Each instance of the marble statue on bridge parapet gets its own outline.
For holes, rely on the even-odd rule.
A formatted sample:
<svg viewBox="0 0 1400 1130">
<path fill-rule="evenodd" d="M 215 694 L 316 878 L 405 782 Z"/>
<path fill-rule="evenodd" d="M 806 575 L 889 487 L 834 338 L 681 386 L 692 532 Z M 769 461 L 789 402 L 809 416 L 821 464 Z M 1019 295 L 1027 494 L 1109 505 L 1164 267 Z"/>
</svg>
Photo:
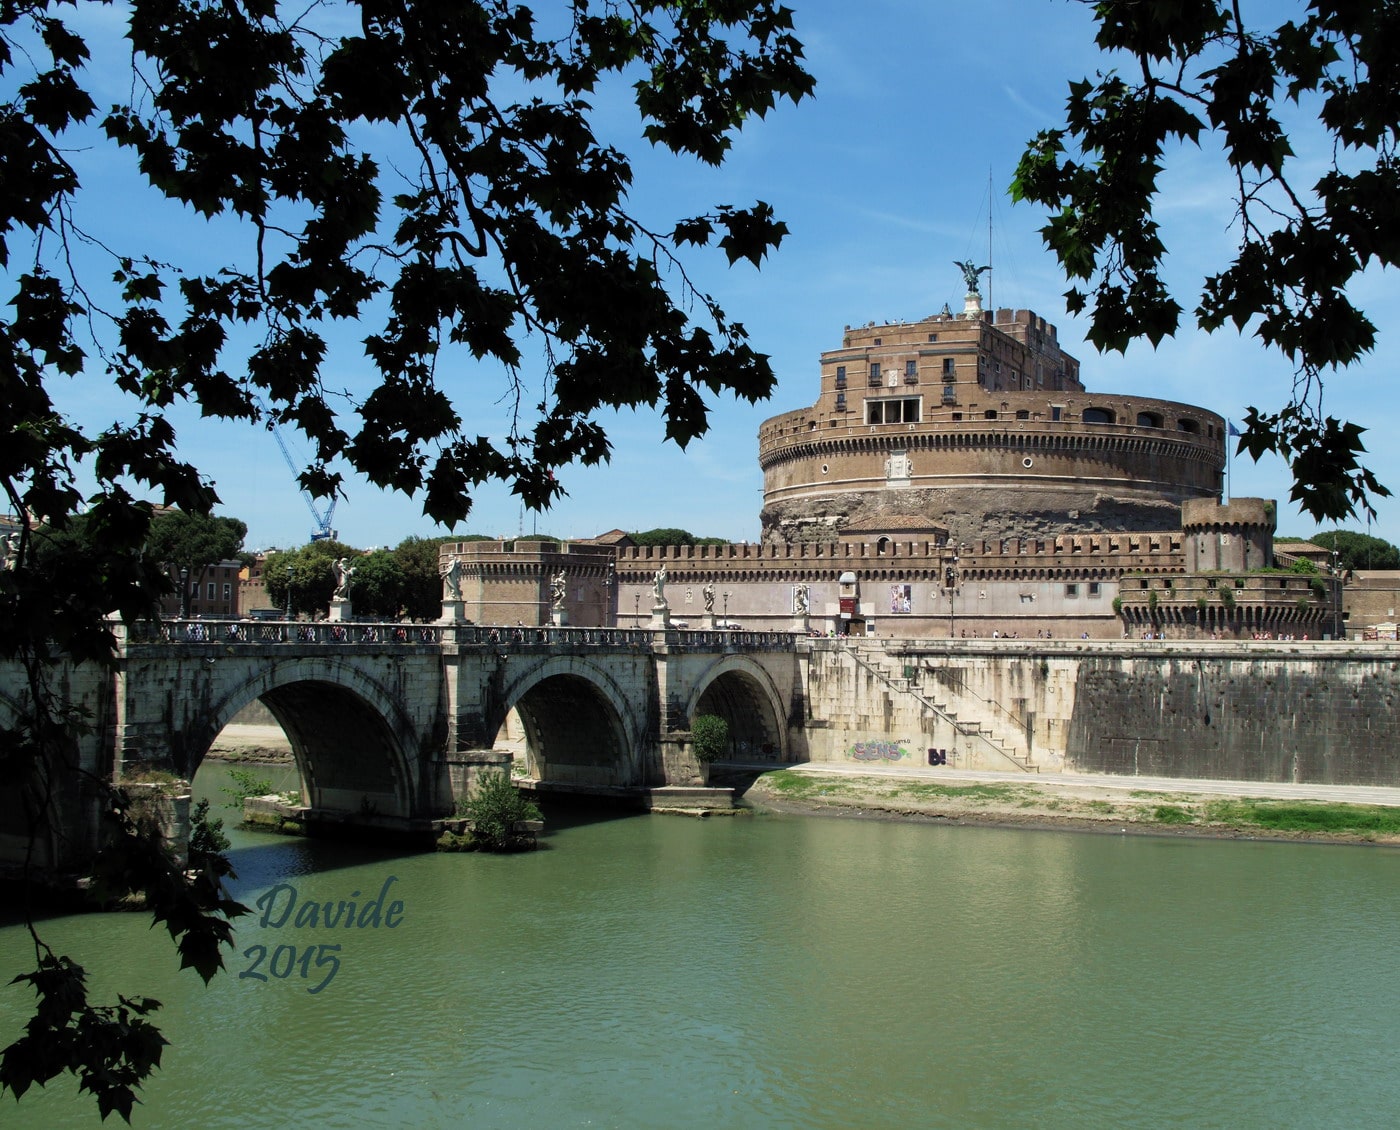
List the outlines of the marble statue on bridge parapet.
<svg viewBox="0 0 1400 1130">
<path fill-rule="evenodd" d="M 332 599 L 344 601 L 349 599 L 356 567 L 352 565 L 346 556 L 334 561 L 333 568 L 336 579 L 336 585 Z"/>
<path fill-rule="evenodd" d="M 461 600 L 461 591 L 462 563 L 458 556 L 452 555 L 441 569 L 440 576 L 443 582 L 443 599 L 452 601 Z"/>
</svg>

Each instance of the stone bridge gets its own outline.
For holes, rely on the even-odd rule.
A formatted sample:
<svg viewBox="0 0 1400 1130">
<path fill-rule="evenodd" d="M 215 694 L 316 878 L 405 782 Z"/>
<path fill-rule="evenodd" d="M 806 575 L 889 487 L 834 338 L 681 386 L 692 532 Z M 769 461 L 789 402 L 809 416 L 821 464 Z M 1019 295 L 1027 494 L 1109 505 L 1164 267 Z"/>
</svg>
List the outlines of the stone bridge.
<svg viewBox="0 0 1400 1130">
<path fill-rule="evenodd" d="M 62 813 L 48 822 L 40 853 L 53 865 L 81 858 L 97 839 L 99 790 L 82 785 L 83 778 L 137 781 L 167 774 L 191 780 L 220 731 L 248 704 L 261 700 L 285 730 L 296 761 L 311 822 L 360 823 L 393 830 L 426 831 L 433 819 L 450 815 L 475 766 L 483 764 L 511 710 L 517 713 L 526 737 L 528 774 L 545 785 L 603 792 L 695 783 L 697 768 L 688 750 L 690 717 L 709 712 L 728 719 L 735 758 L 782 762 L 802 758 L 802 693 L 795 636 L 786 633 L 560 628 L 488 629 L 466 625 L 162 621 L 117 630 L 117 661 L 111 671 L 84 665 L 55 671 L 55 691 L 87 712 L 93 724 L 69 756 L 86 772 L 53 775 L 65 787 L 48 804 Z M 16 789 L 0 789 L 0 859 L 21 857 L 28 841 Z M 0 711 L 12 718 L 28 699 L 18 667 L 0 677 Z"/>
<path fill-rule="evenodd" d="M 946 641 L 812 639 L 801 634 L 590 628 L 492 630 L 466 625 L 211 623 L 166 621 L 121 634 L 114 668 L 59 666 L 51 672 L 51 696 L 80 708 L 90 722 L 45 789 L 0 780 L 0 861 L 22 859 L 31 846 L 26 811 L 45 811 L 35 859 L 60 866 L 83 858 L 97 840 L 102 780 L 191 779 L 221 729 L 246 705 L 260 699 L 282 725 L 294 751 L 310 822 L 426 832 L 434 819 L 450 815 L 478 767 L 504 760 L 490 751 L 512 710 L 525 733 L 527 773 L 547 788 L 631 793 L 696 782 L 688 725 L 695 714 L 716 713 L 729 721 L 735 761 L 916 765 L 937 753 L 950 768 L 1395 786 L 1400 783 L 1400 646 L 1331 642 L 966 640 Z M 22 712 L 29 694 L 17 668 L 0 668 L 0 726 Z"/>
</svg>

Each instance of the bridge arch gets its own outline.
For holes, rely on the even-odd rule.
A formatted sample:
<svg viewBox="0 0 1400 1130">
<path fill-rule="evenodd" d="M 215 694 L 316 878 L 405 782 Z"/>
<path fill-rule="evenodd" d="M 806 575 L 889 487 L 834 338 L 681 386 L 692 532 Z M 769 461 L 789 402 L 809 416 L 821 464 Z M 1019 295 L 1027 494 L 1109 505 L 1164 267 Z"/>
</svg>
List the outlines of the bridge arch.
<svg viewBox="0 0 1400 1130">
<path fill-rule="evenodd" d="M 413 765 L 417 758 L 417 736 L 395 693 L 356 662 L 325 662 L 324 657 L 298 657 L 277 662 L 228 688 L 185 741 L 187 773 L 191 778 L 221 730 L 249 703 L 261 699 L 286 734 L 301 778 L 304 802 L 314 810 L 349 812 L 404 819 L 422 811 Z"/>
<path fill-rule="evenodd" d="M 8 780 L 0 791 L 0 860 L 14 864 L 28 863 L 41 867 L 58 866 L 62 860 L 63 842 L 61 831 L 65 818 L 77 811 L 75 791 L 70 785 L 81 782 L 82 775 L 72 771 L 79 763 L 79 752 L 70 739 L 51 735 L 46 751 L 49 756 L 41 762 L 37 756 L 27 777 Z M 0 725 L 11 727 L 31 713 L 31 701 L 26 691 L 16 697 L 0 689 Z M 12 765 L 24 764 L 23 758 L 14 758 Z"/>
<path fill-rule="evenodd" d="M 646 712 L 631 701 L 619 682 L 601 666 L 579 656 L 554 656 L 519 673 L 504 686 L 487 719 L 489 733 L 496 734 L 513 708 L 519 716 L 527 743 L 527 770 L 537 779 L 554 783 L 592 785 L 634 785 L 646 782 L 642 758 Z"/>
<path fill-rule="evenodd" d="M 698 714 L 715 714 L 728 721 L 733 755 L 736 759 L 772 759 L 786 762 L 790 757 L 784 700 L 768 671 L 752 659 L 741 655 L 727 655 L 720 658 L 702 673 L 687 704 L 687 718 L 693 718 Z"/>
</svg>

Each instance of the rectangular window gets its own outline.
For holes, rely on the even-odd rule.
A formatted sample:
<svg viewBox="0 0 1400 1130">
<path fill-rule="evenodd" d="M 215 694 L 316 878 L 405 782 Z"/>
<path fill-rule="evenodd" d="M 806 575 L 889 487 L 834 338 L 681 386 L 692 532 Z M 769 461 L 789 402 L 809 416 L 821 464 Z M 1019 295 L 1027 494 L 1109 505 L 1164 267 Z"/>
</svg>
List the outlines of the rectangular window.
<svg viewBox="0 0 1400 1130">
<path fill-rule="evenodd" d="M 1088 585 L 1088 596 L 1092 598 L 1095 597 L 1099 597 L 1101 593 L 1101 586 L 1099 582 L 1090 582 Z"/>
<path fill-rule="evenodd" d="M 930 342 L 936 342 L 938 339 L 938 333 L 931 333 L 927 335 L 927 340 Z"/>
<path fill-rule="evenodd" d="M 1078 585 L 1074 583 L 1069 583 L 1065 585 L 1065 596 L 1068 598 L 1076 598 L 1078 595 Z"/>
<path fill-rule="evenodd" d="M 846 366 L 837 366 L 835 378 L 835 386 L 837 390 L 844 390 L 847 386 Z"/>
<path fill-rule="evenodd" d="M 210 602 L 216 599 L 216 586 L 215 582 L 207 582 L 207 598 Z"/>
<path fill-rule="evenodd" d="M 835 410 L 838 412 L 845 412 L 847 409 L 847 403 L 845 393 L 837 393 Z"/>
<path fill-rule="evenodd" d="M 917 383 L 917 363 L 913 360 L 909 360 L 905 362 L 905 379 L 907 383 Z"/>
<path fill-rule="evenodd" d="M 869 387 L 880 387 L 880 363 L 876 362 L 871 362 L 869 370 Z"/>
<path fill-rule="evenodd" d="M 1051 417 L 1052 421 L 1060 421 L 1062 417 L 1062 407 L 1057 405 L 1052 405 L 1051 411 L 1052 413 Z"/>
<path fill-rule="evenodd" d="M 955 362 L 953 358 L 949 357 L 942 360 L 942 366 L 944 374 L 951 375 L 955 372 Z"/>
<path fill-rule="evenodd" d="M 956 393 L 954 384 L 944 384 L 942 394 L 942 400 L 945 405 L 956 403 Z"/>
<path fill-rule="evenodd" d="M 225 582 L 222 587 L 222 599 L 226 602 L 231 600 L 232 590 L 231 584 Z"/>
</svg>

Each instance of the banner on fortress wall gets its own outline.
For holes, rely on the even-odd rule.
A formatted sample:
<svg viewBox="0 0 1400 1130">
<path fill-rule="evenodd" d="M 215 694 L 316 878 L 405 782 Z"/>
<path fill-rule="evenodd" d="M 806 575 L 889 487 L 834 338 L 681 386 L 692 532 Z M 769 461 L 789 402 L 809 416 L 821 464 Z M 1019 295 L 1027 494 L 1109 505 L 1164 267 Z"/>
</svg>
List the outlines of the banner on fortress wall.
<svg viewBox="0 0 1400 1130">
<path fill-rule="evenodd" d="M 912 586 L 908 584 L 895 584 L 890 587 L 890 613 L 895 614 L 909 614 L 912 610 Z"/>
</svg>

